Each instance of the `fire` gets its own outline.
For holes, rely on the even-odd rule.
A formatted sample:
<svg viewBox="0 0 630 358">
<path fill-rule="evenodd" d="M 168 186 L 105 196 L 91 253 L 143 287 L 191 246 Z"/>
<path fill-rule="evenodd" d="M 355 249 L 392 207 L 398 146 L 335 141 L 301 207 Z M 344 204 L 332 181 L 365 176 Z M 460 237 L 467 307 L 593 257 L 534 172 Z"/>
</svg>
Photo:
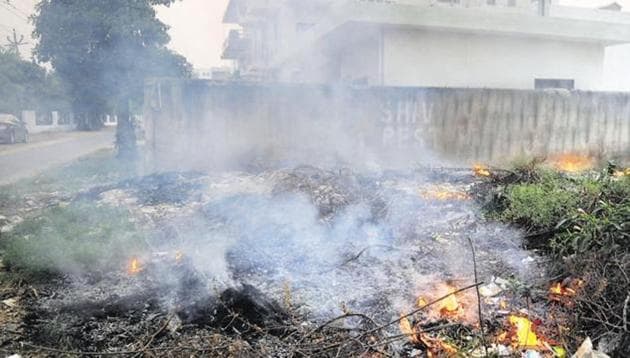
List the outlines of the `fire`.
<svg viewBox="0 0 630 358">
<path fill-rule="evenodd" d="M 577 295 L 577 293 L 584 285 L 584 281 L 580 279 L 573 279 L 569 281 L 558 282 L 551 285 L 549 289 L 549 296 L 550 300 L 555 301 L 563 302 L 569 304 L 572 302 L 566 299 L 572 298 Z"/>
<path fill-rule="evenodd" d="M 553 167 L 562 171 L 569 172 L 578 172 L 583 171 L 594 168 L 594 158 L 586 156 L 577 154 L 563 154 L 550 158 L 549 161 Z"/>
<path fill-rule="evenodd" d="M 549 290 L 549 293 L 553 295 L 564 296 L 573 296 L 577 293 L 572 288 L 566 287 L 562 285 L 563 284 L 559 282 L 552 285 Z"/>
<path fill-rule="evenodd" d="M 492 176 L 489 170 L 485 165 L 479 164 L 475 164 L 472 169 L 475 176 L 486 177 Z"/>
<path fill-rule="evenodd" d="M 457 316 L 460 312 L 461 307 L 455 295 L 451 293 L 447 298 L 443 300 L 440 306 L 440 314 L 445 317 Z"/>
<path fill-rule="evenodd" d="M 135 257 L 131 259 L 129 266 L 128 271 L 130 275 L 134 275 L 140 273 L 143 269 L 139 260 L 137 260 L 139 259 Z"/>
<path fill-rule="evenodd" d="M 416 302 L 416 306 L 419 308 L 426 306 L 428 303 L 424 297 L 418 297 L 417 301 Z"/>
<path fill-rule="evenodd" d="M 400 330 L 403 334 L 408 336 L 409 340 L 413 343 L 419 343 L 419 339 L 418 338 L 417 333 L 413 327 L 413 326 L 409 319 L 403 315 L 401 315 L 401 318 L 399 324 Z"/>
<path fill-rule="evenodd" d="M 618 178 L 626 176 L 630 176 L 630 168 L 627 168 L 623 170 L 616 170 L 613 172 L 613 176 Z"/>
<path fill-rule="evenodd" d="M 527 318 L 521 316 L 513 315 L 508 316 L 508 322 L 511 324 L 512 328 L 509 335 L 511 339 L 511 343 L 517 347 L 526 348 L 535 348 L 539 346 L 540 341 L 535 332 L 536 325 Z M 507 334 L 504 336 L 508 336 Z"/>
<path fill-rule="evenodd" d="M 430 357 L 454 356 L 459 351 L 456 347 L 438 338 L 433 338 L 426 333 L 418 330 L 414 327 L 409 319 L 402 314 L 399 322 L 399 326 L 402 333 L 407 336 L 410 342 L 414 344 L 423 344 L 427 349 L 427 356 Z"/>
<path fill-rule="evenodd" d="M 455 201 L 459 201 L 470 200 L 470 196 L 466 193 L 462 191 L 459 191 L 441 186 L 436 186 L 436 187 L 425 190 L 420 191 L 420 196 L 427 200 L 449 201 L 451 200 Z"/>
<path fill-rule="evenodd" d="M 443 296 L 448 294 L 448 296 L 434 305 L 437 312 L 433 311 L 433 315 L 442 318 L 463 318 L 464 312 L 464 306 L 459 301 L 455 294 L 452 294 L 456 289 L 447 284 L 440 284 L 435 291 L 435 296 Z M 415 301 L 418 308 L 426 306 L 429 302 L 423 297 L 421 296 Z"/>
</svg>

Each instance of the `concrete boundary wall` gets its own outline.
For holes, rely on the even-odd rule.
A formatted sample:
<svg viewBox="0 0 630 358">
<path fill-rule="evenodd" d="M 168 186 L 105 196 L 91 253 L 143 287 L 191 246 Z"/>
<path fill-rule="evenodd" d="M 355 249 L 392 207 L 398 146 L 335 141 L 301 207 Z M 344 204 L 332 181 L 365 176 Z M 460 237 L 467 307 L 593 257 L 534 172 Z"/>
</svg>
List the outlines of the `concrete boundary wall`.
<svg viewBox="0 0 630 358">
<path fill-rule="evenodd" d="M 64 124 L 60 124 L 60 115 L 58 111 L 54 111 L 50 112 L 51 120 L 51 124 L 37 124 L 37 112 L 32 110 L 22 111 L 22 119 L 25 123 L 29 133 L 56 132 L 67 131 L 71 131 L 76 128 L 76 124 L 72 123 Z"/>
<path fill-rule="evenodd" d="M 542 156 L 572 152 L 600 155 L 612 155 L 630 151 L 630 93 L 470 89 L 420 88 L 373 88 L 361 89 L 299 85 L 222 83 L 197 80 L 187 81 L 161 80 L 147 84 L 145 95 L 145 121 L 148 144 L 153 163 L 165 169 L 206 169 L 270 158 L 302 164 L 317 164 L 324 160 L 386 166 L 451 160 L 461 164 L 480 161 L 495 164 L 524 156 Z"/>
</svg>

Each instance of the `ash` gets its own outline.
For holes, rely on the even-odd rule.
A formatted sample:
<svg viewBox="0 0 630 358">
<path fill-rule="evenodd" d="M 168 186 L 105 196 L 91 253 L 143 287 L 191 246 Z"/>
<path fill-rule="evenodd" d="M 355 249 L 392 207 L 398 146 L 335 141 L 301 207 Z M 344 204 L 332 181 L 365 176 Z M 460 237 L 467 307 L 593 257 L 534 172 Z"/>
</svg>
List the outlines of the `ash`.
<svg viewBox="0 0 630 358">
<path fill-rule="evenodd" d="M 219 329 L 222 334 L 241 334 L 253 327 L 263 327 L 270 332 L 263 340 L 270 340 L 287 332 L 280 328 L 287 320 L 287 308 L 301 316 L 306 327 L 349 312 L 360 312 L 379 322 L 387 322 L 412 309 L 419 296 L 429 297 L 437 284 L 448 282 L 455 288 L 475 283 L 469 237 L 476 247 L 480 281 L 490 282 L 495 277 L 533 280 L 544 274 L 537 268 L 538 258 L 521 247 L 521 233 L 509 227 L 484 221 L 472 193 L 474 185 L 480 181 L 467 170 L 420 170 L 408 172 L 355 173 L 346 169 L 326 170 L 307 166 L 291 169 L 267 171 L 256 174 L 238 172 L 217 174 L 185 173 L 158 174 L 92 189 L 77 197 L 127 208 L 135 221 L 151 233 L 150 250 L 137 259 L 143 264 L 141 272 L 130 274 L 124 266 L 99 277 L 70 276 L 59 282 L 51 282 L 30 305 L 31 309 L 25 320 L 32 331 L 29 339 L 35 343 L 76 347 L 93 352 L 139 348 L 138 338 L 159 328 L 160 336 L 147 337 L 142 344 L 168 347 L 170 340 L 197 346 L 210 339 L 208 328 Z M 361 323 L 346 319 L 348 325 Z"/>
<path fill-rule="evenodd" d="M 278 300 L 290 294 L 291 300 L 316 318 L 324 319 L 352 310 L 388 319 L 411 307 L 416 298 L 430 290 L 432 283 L 450 281 L 462 286 L 474 282 L 472 258 L 468 238 L 476 245 L 480 280 L 489 282 L 493 276 L 531 281 L 542 274 L 537 268 L 537 257 L 521 247 L 521 233 L 509 227 L 484 221 L 475 201 L 471 200 L 473 185 L 479 181 L 469 170 L 419 170 L 408 172 L 355 173 L 345 168 L 330 170 L 305 166 L 292 169 L 267 171 L 257 174 L 235 172 L 210 175 L 185 173 L 156 175 L 92 192 L 100 201 L 128 207 L 139 222 L 155 232 L 152 253 L 182 251 L 191 261 L 191 265 L 215 290 L 246 283 Z M 166 272 L 162 278 L 178 281 Z"/>
</svg>

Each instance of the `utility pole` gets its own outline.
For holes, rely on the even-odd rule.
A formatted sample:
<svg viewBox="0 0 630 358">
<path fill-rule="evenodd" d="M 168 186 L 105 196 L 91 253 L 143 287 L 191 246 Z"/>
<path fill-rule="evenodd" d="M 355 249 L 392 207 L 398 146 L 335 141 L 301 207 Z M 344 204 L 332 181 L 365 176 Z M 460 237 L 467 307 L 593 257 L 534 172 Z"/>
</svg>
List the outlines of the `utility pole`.
<svg viewBox="0 0 630 358">
<path fill-rule="evenodd" d="M 7 47 L 9 52 L 16 54 L 18 56 L 20 56 L 20 49 L 19 51 L 20 46 L 27 45 L 28 43 L 24 41 L 24 36 L 20 34 L 19 40 L 15 29 L 13 29 L 12 34 L 12 36 L 7 36 L 8 45 L 7 43 L 6 47 Z"/>
</svg>

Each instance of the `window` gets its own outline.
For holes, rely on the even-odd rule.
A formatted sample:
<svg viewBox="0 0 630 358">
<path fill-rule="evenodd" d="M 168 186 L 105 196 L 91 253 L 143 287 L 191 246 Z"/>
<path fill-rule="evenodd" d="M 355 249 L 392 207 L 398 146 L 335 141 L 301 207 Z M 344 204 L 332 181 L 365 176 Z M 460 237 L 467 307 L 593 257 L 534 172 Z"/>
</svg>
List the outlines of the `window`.
<svg viewBox="0 0 630 358">
<path fill-rule="evenodd" d="M 572 79 L 535 79 L 535 89 L 564 89 L 573 90 L 575 87 L 575 81 Z"/>
</svg>

